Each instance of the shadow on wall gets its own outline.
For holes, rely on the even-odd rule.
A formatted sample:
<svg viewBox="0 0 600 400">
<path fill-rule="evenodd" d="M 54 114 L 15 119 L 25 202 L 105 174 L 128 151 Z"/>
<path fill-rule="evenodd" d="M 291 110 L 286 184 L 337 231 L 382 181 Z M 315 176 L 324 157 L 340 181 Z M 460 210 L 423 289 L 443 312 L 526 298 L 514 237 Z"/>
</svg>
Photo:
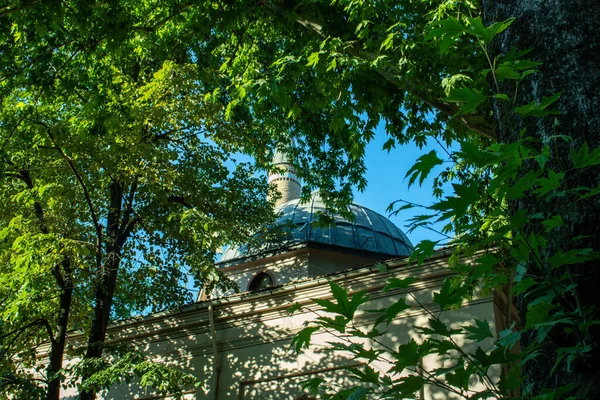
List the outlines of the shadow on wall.
<svg viewBox="0 0 600 400">
<path fill-rule="evenodd" d="M 367 348 L 381 347 L 369 339 L 344 337 L 325 331 L 316 332 L 313 336 L 310 348 L 299 355 L 290 347 L 291 338 L 304 327 L 305 323 L 319 316 L 327 316 L 311 299 L 332 297 L 327 279 L 335 280 L 351 294 L 364 289 L 370 293 L 370 300 L 362 309 L 379 309 L 387 307 L 405 295 L 397 291 L 383 292 L 382 288 L 390 276 L 400 277 L 409 275 L 422 277 L 413 292 L 419 301 L 432 311 L 438 312 L 432 301 L 433 292 L 439 290 L 444 278 L 436 268 L 398 268 L 396 272 L 379 273 L 372 269 L 364 269 L 296 284 L 191 305 L 176 312 L 159 314 L 111 328 L 111 340 L 130 343 L 132 347 L 144 352 L 156 361 L 176 366 L 192 373 L 204 383 L 204 387 L 187 393 L 185 398 L 206 399 L 230 399 L 293 400 L 307 394 L 300 385 L 303 381 L 316 377 L 325 379 L 335 390 L 347 386 L 349 377 L 341 368 L 345 366 L 360 366 L 367 361 L 344 353 L 330 352 L 328 342 L 361 343 Z M 396 349 L 413 338 L 419 342 L 420 336 L 415 326 L 427 326 L 428 314 L 414 303 L 413 307 L 400 314 L 390 325 L 381 345 Z M 472 323 L 475 317 L 494 323 L 494 306 L 492 298 L 480 298 L 473 301 L 461 309 L 442 313 L 441 318 L 453 329 Z M 115 387 L 105 395 L 105 399 L 157 399 L 154 394 L 134 382 Z M 356 328 L 370 329 L 376 318 L 375 314 L 358 312 L 354 321 Z M 448 399 L 456 398 L 436 387 L 425 387 L 420 396 L 429 399 Z M 422 362 L 426 370 L 445 365 L 446 360 L 427 356 Z M 302 304 L 302 309 L 292 316 L 287 314 L 286 309 L 294 303 Z M 384 374 L 391 366 L 383 361 L 370 364 Z M 474 344 L 462 343 L 465 351 L 475 350 Z M 214 323 L 211 327 L 211 307 Z"/>
<path fill-rule="evenodd" d="M 355 361 L 317 349 L 299 357 L 290 346 L 291 338 L 300 328 L 293 318 L 281 312 L 281 306 L 289 306 L 280 299 L 264 300 L 236 304 L 234 311 L 223 305 L 217 308 L 218 315 L 215 319 L 215 330 L 217 342 L 217 351 L 215 356 L 209 318 L 204 320 L 205 310 L 199 309 L 184 317 L 187 321 L 197 319 L 193 326 L 183 327 L 181 317 L 152 323 L 148 322 L 137 327 L 126 327 L 128 336 L 135 331 L 135 337 L 123 338 L 119 340 L 129 340 L 132 347 L 149 355 L 154 361 L 171 365 L 192 373 L 204 383 L 202 388 L 185 392 L 185 398 L 204 399 L 297 399 L 305 393 L 300 384 L 307 379 L 318 377 L 326 377 L 334 383 L 341 385 L 344 374 L 339 370 L 344 365 L 359 365 Z M 139 382 L 118 385 L 102 396 L 106 399 L 163 399 L 148 389 L 140 387 Z M 240 310 L 240 306 L 244 308 L 243 319 L 228 313 Z M 218 369 L 218 380 L 215 382 L 215 369 Z"/>
</svg>

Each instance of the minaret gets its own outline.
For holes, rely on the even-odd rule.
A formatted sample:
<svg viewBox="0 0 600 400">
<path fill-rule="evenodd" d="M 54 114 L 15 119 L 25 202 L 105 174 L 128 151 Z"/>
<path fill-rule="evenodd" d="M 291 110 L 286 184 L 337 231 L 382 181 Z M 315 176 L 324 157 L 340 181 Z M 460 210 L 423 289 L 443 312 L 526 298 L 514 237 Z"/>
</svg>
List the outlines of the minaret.
<svg viewBox="0 0 600 400">
<path fill-rule="evenodd" d="M 279 150 L 276 149 L 273 160 L 273 167 L 283 171 L 270 171 L 268 175 L 268 182 L 275 187 L 281 196 L 275 203 L 275 207 L 292 200 L 300 198 L 301 192 L 301 185 L 293 167 L 289 160 L 287 155 Z"/>
</svg>

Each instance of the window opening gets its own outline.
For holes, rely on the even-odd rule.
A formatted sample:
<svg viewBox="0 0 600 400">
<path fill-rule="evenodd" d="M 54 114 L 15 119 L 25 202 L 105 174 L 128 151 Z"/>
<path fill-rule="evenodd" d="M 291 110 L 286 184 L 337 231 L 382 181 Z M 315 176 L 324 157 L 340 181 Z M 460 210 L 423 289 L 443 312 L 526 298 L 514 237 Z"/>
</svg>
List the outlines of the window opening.
<svg viewBox="0 0 600 400">
<path fill-rule="evenodd" d="M 260 272 L 252 279 L 249 285 L 248 290 L 250 291 L 254 291 L 263 289 L 274 286 L 274 281 L 273 277 L 269 274 L 265 272 Z"/>
</svg>

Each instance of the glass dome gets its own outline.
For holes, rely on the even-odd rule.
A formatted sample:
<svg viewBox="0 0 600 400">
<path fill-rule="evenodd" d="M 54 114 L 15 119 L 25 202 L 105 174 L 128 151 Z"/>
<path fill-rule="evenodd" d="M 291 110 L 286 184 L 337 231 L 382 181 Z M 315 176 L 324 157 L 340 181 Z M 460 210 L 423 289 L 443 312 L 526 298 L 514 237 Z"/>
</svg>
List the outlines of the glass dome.
<svg viewBox="0 0 600 400">
<path fill-rule="evenodd" d="M 318 220 L 320 214 L 326 211 L 325 205 L 316 192 L 307 203 L 302 203 L 300 199 L 292 200 L 277 207 L 275 211 L 279 214 L 277 221 L 280 224 L 287 224 L 292 227 L 286 239 L 278 243 L 280 247 L 309 242 L 331 245 L 350 249 L 383 254 L 395 257 L 409 256 L 413 248 L 412 244 L 404 233 L 388 219 L 374 211 L 354 203 L 349 206 L 349 211 L 354 215 L 354 221 L 350 221 L 337 214 L 332 215 L 336 224 L 323 227 L 314 226 L 312 223 Z M 250 250 L 247 246 L 229 247 L 222 256 L 218 263 L 226 262 L 253 255 L 261 251 L 277 249 L 277 246 L 265 244 L 262 248 Z"/>
</svg>

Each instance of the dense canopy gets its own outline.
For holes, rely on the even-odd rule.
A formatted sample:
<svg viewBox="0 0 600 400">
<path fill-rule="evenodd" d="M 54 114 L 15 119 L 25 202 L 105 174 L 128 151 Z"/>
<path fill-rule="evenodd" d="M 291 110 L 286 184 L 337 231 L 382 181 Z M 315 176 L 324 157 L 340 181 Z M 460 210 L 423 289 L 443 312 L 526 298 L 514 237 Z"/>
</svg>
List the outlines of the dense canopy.
<svg viewBox="0 0 600 400">
<path fill-rule="evenodd" d="M 474 270 L 453 264 L 460 277 L 447 284 L 443 297 L 469 296 L 475 288 L 505 291 L 517 299 L 523 325 L 512 327 L 494 344 L 511 380 L 486 394 L 505 395 L 520 385 L 525 395 L 559 394 L 574 390 L 584 398 L 599 387 L 593 378 L 598 364 L 597 282 L 598 200 L 598 95 L 591 89 L 600 86 L 598 39 L 600 8 L 582 0 L 537 2 L 396 0 L 252 1 L 105 0 L 101 1 L 9 0 L 0 7 L 0 262 L 0 322 L 2 382 L 14 395 L 58 399 L 67 329 L 88 331 L 85 361 L 77 372 L 88 384 L 81 387 L 81 397 L 89 400 L 106 381 L 92 386 L 94 373 L 106 367 L 103 345 L 109 320 L 141 310 L 173 306 L 185 301 L 186 268 L 206 286 L 220 281 L 211 261 L 223 244 L 244 241 L 272 214 L 264 199 L 268 189 L 256 171 L 267 168 L 275 147 L 285 147 L 304 181 L 304 196 L 319 187 L 324 203 L 339 208 L 350 202 L 353 187 L 364 190 L 364 148 L 381 125 L 389 136 L 384 149 L 410 141 L 441 146 L 421 157 L 408 172 L 409 183 L 421 183 L 436 165 L 446 167 L 434 181 L 433 193 L 438 200 L 413 222 L 444 221 L 444 233 L 465 252 L 499 249 Z M 455 360 L 453 376 L 459 390 L 487 365 Z M 510 349 L 505 338 L 521 337 L 523 359 L 507 359 Z M 415 246 L 414 258 L 421 261 L 431 253 L 437 243 L 426 241 Z M 36 363 L 35 348 L 43 342 L 50 344 L 48 364 Z M 176 391 L 179 384 L 166 378 L 162 392 Z M 256 166 L 239 162 L 240 154 L 256 160 Z M 453 182 L 454 193 L 442 193 L 442 186 Z M 484 350 L 479 360 L 490 361 Z"/>
</svg>

